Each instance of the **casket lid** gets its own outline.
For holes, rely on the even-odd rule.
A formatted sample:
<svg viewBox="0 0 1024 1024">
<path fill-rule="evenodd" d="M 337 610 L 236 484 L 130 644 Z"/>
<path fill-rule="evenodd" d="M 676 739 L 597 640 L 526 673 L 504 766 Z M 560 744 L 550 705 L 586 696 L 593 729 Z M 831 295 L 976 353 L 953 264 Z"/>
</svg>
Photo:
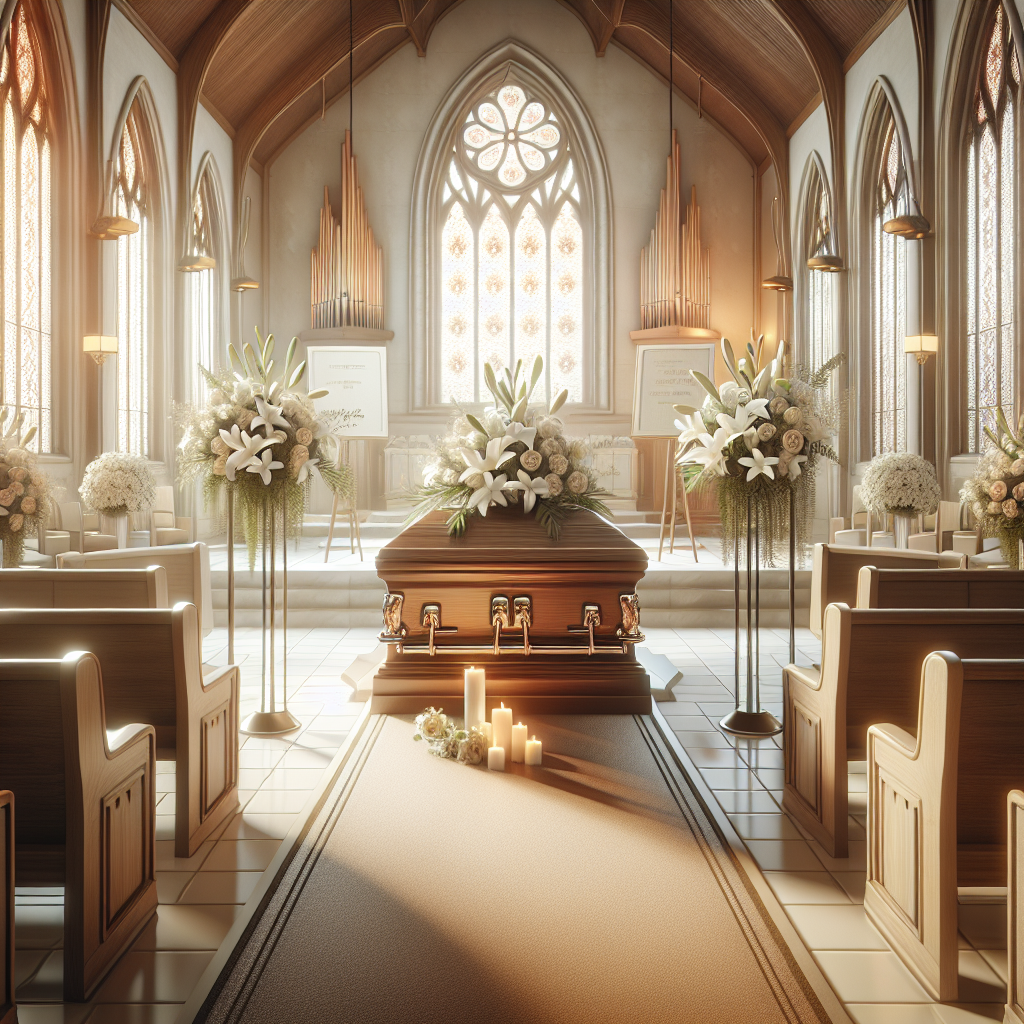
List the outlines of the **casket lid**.
<svg viewBox="0 0 1024 1024">
<path fill-rule="evenodd" d="M 580 509 L 570 512 L 563 523 L 558 541 L 552 540 L 533 514 L 524 514 L 521 508 L 514 506 L 508 509 L 490 508 L 486 518 L 472 517 L 462 537 L 449 537 L 447 527 L 448 512 L 430 512 L 380 549 L 376 559 L 377 572 L 383 579 L 386 570 L 416 563 L 430 563 L 453 568 L 495 562 L 497 552 L 505 565 L 549 565 L 553 563 L 620 563 L 645 571 L 647 564 L 646 552 L 605 519 L 587 510 Z"/>
</svg>

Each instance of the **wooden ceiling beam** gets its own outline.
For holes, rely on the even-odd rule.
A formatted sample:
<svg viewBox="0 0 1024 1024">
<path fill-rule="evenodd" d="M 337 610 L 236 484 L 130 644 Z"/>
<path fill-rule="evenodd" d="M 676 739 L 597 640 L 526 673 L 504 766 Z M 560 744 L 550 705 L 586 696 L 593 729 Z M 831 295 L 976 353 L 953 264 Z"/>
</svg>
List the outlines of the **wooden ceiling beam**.
<svg viewBox="0 0 1024 1024">
<path fill-rule="evenodd" d="M 412 0 L 399 0 L 399 3 L 403 21 L 407 32 L 411 40 L 417 51 L 418 56 L 422 57 L 426 55 L 426 40 L 421 38 L 415 27 L 415 14 Z"/>
<path fill-rule="evenodd" d="M 625 4 L 625 0 L 615 0 L 612 16 L 607 25 L 604 31 L 596 42 L 595 50 L 596 56 L 600 57 L 604 56 L 617 28 L 618 28 L 621 22 Z"/>
<path fill-rule="evenodd" d="M 191 216 L 191 164 L 195 123 L 200 96 L 207 73 L 217 51 L 239 20 L 249 8 L 250 0 L 222 0 L 198 28 L 189 41 L 178 63 L 177 85 L 178 101 L 179 187 L 179 255 L 183 255 Z"/>
</svg>

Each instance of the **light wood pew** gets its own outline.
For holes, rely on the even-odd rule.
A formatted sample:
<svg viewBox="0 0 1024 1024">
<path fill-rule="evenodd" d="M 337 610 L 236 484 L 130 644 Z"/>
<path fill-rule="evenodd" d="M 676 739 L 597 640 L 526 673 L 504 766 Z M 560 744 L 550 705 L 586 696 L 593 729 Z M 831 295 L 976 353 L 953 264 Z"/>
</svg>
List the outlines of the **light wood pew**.
<svg viewBox="0 0 1024 1024">
<path fill-rule="evenodd" d="M 90 996 L 114 962 L 123 953 L 156 910 L 155 857 L 155 779 L 156 737 L 152 726 L 125 723 L 121 732 L 108 739 L 100 664 L 93 654 L 75 650 L 60 660 L 0 660 L 0 776 L 16 795 L 18 811 L 16 846 L 18 885 L 64 885 L 64 999 L 81 1002 Z"/>
<path fill-rule="evenodd" d="M 933 998 L 946 1001 L 958 999 L 958 886 L 1001 886 L 1007 878 L 1007 793 L 1024 785 L 1024 660 L 962 660 L 947 650 L 929 654 L 923 665 L 916 737 L 896 724 L 873 724 L 868 731 L 868 869 L 864 903 L 867 916 Z"/>
<path fill-rule="evenodd" d="M 1011 791 L 1007 799 L 1008 834 L 1007 871 L 1007 1001 L 1004 1010 L 1004 1024 L 1024 1024 L 1024 791 L 1017 789 Z"/>
<path fill-rule="evenodd" d="M 815 544 L 813 554 L 809 627 L 816 638 L 821 639 L 822 621 L 825 608 L 832 603 L 856 604 L 859 569 L 866 565 L 891 569 L 967 568 L 965 557 L 954 553 L 937 554 L 925 552 L 875 547 L 850 547 L 837 545 Z"/>
<path fill-rule="evenodd" d="M 71 650 L 88 649 L 98 657 L 102 667 L 107 719 L 113 729 L 138 719 L 156 727 L 158 758 L 176 760 L 175 854 L 179 857 L 191 857 L 206 838 L 237 809 L 239 700 L 240 677 L 237 665 L 215 670 L 203 678 L 197 615 L 194 605 L 181 602 L 170 610 L 0 610 L 0 635 L 5 636 L 4 653 L 12 657 L 37 657 L 61 655 Z"/>
<path fill-rule="evenodd" d="M 162 566 L 154 565 L 144 569 L 119 570 L 25 569 L 5 569 L 0 590 L 0 607 L 25 608 L 169 608 L 166 572 Z"/>
<path fill-rule="evenodd" d="M 156 565 L 162 566 L 166 571 L 169 603 L 174 604 L 184 601 L 194 604 L 198 610 L 203 635 L 209 634 L 213 628 L 213 609 L 209 549 L 203 541 L 188 544 L 168 545 L 145 548 L 132 548 L 90 552 L 83 554 L 74 553 L 57 556 L 57 569 L 138 569 Z"/>
<path fill-rule="evenodd" d="M 951 650 L 963 657 L 1024 658 L 1024 610 L 980 609 L 930 610 L 851 609 L 844 604 L 832 604 L 826 609 L 821 669 L 788 665 L 783 672 L 783 706 L 785 786 L 782 806 L 835 858 L 848 856 L 848 761 L 865 758 L 867 728 L 874 723 L 889 722 L 909 731 L 916 730 L 921 671 L 925 657 L 935 650 Z"/>
<path fill-rule="evenodd" d="M 0 993 L 0 1024 L 17 1024 L 17 1013 L 15 999 L 15 979 L 14 958 L 15 944 L 14 921 L 15 863 L 14 834 L 14 795 L 9 790 L 0 791 L 0 875 L 2 879 L 2 897 L 3 905 L 0 923 L 0 956 L 2 960 L 3 981 Z"/>
<path fill-rule="evenodd" d="M 1024 608 L 1024 572 L 1000 570 L 915 570 L 881 569 L 866 565 L 859 570 L 856 607 L 861 608 Z"/>
</svg>

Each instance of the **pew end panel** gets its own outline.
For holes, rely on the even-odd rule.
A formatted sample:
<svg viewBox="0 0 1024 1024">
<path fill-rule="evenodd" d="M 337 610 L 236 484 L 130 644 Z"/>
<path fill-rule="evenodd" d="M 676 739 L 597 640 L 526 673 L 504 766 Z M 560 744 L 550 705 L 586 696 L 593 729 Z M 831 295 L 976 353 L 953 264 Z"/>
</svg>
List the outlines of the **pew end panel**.
<svg viewBox="0 0 1024 1024">
<path fill-rule="evenodd" d="M 868 732 L 868 862 L 864 912 L 934 999 L 958 999 L 957 886 L 995 886 L 1006 878 L 1006 794 L 1012 785 L 1024 784 L 1024 660 L 962 660 L 946 650 L 930 654 L 923 664 L 917 735 L 890 724 L 872 725 Z"/>
<path fill-rule="evenodd" d="M 4 789 L 0 794 L 0 874 L 3 884 L 2 898 L 3 902 L 2 922 L 0 922 L 0 955 L 2 959 L 3 980 L 0 995 L 0 1024 L 17 1024 L 17 1014 L 15 998 L 15 942 L 14 919 L 15 857 L 14 793 Z"/>
<path fill-rule="evenodd" d="M 1004 1024 L 1024 1024 L 1024 791 L 1017 789 L 1011 791 L 1007 799 L 1007 832 L 1008 836 L 1007 875 L 1007 1000 L 1004 1012 Z"/>
</svg>

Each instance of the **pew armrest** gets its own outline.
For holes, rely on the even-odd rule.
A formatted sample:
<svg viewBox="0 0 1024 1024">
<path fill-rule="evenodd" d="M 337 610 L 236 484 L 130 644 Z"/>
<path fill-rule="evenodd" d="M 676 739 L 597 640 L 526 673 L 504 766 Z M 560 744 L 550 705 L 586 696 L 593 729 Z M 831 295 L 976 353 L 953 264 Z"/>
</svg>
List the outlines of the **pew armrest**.
<svg viewBox="0 0 1024 1024">
<path fill-rule="evenodd" d="M 821 669 L 813 666 L 800 666 L 791 663 L 784 668 L 784 680 L 787 679 L 798 686 L 817 691 L 821 688 Z"/>
<path fill-rule="evenodd" d="M 918 742 L 916 737 L 906 730 L 890 723 L 871 725 L 868 731 L 868 742 L 870 747 L 873 738 L 877 744 L 886 744 L 908 757 L 916 757 L 918 750 Z"/>
</svg>

